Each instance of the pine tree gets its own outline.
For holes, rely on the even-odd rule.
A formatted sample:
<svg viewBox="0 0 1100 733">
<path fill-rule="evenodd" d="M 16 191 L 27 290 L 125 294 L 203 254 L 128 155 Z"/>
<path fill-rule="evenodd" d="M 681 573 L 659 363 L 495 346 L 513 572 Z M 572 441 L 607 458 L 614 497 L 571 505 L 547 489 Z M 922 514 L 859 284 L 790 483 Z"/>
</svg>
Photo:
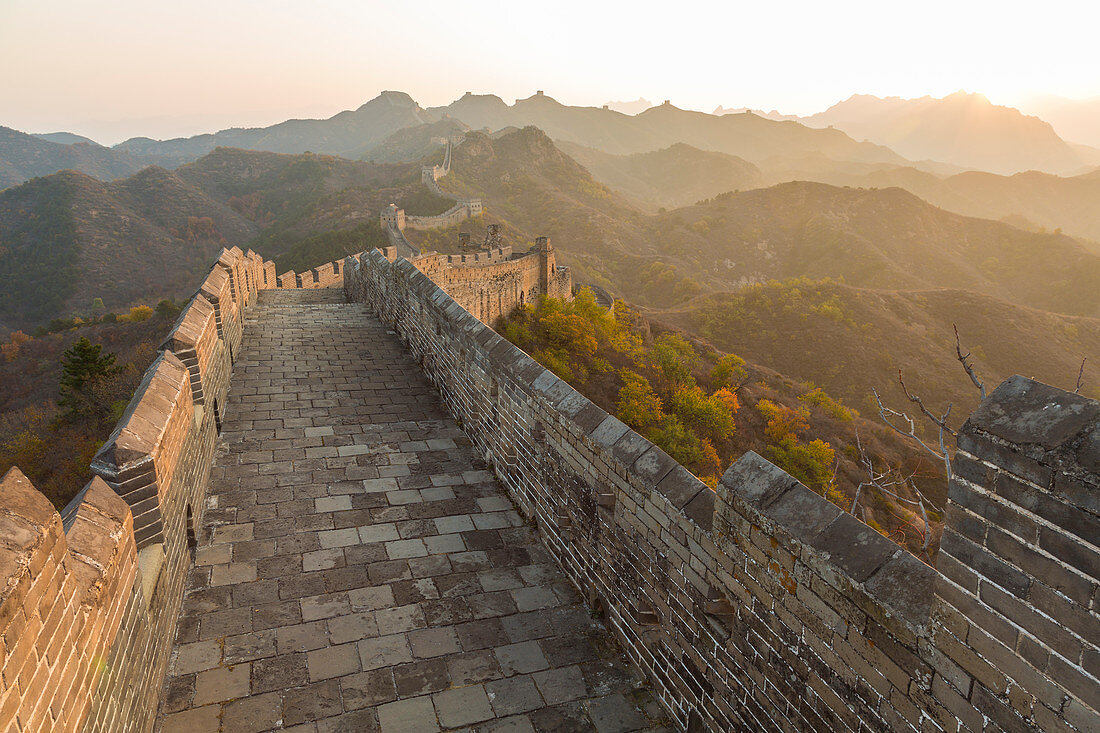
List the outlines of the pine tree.
<svg viewBox="0 0 1100 733">
<path fill-rule="evenodd" d="M 85 337 L 81 337 L 63 354 L 62 374 L 59 380 L 60 392 L 58 403 L 65 411 L 62 417 L 69 419 L 88 417 L 95 413 L 95 403 L 92 390 L 97 381 L 117 373 L 120 368 L 115 365 L 116 355 L 110 352 L 102 353 L 102 344 L 93 344 Z"/>
</svg>

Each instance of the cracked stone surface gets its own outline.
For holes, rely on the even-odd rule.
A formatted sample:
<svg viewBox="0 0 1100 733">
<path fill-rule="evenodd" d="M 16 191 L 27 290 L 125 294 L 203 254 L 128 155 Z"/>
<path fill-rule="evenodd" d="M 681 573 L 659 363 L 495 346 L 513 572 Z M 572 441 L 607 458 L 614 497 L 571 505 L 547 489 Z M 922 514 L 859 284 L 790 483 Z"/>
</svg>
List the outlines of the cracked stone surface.
<svg viewBox="0 0 1100 733">
<path fill-rule="evenodd" d="M 339 290 L 264 291 L 247 316 L 245 335 L 224 414 L 223 432 L 161 703 L 158 728 L 163 731 L 380 731 L 384 733 L 446 731 L 666 731 L 667 719 L 604 628 L 591 615 L 465 438 L 398 339 L 361 305 L 344 303 Z"/>
</svg>

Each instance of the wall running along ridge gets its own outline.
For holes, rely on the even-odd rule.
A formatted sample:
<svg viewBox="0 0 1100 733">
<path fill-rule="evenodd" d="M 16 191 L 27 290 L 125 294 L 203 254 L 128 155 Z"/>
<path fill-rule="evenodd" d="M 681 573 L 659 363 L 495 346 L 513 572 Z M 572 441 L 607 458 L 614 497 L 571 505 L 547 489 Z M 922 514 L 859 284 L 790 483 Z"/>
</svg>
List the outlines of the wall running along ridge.
<svg viewBox="0 0 1100 733">
<path fill-rule="evenodd" d="M 609 415 L 487 327 L 409 261 L 390 262 L 378 250 L 345 261 L 345 291 L 350 299 L 365 302 L 403 339 L 525 515 L 537 523 L 547 547 L 591 603 L 599 608 L 677 722 L 689 731 L 959 731 L 1100 731 L 1100 403 L 1018 377 L 1007 380 L 974 413 L 960 432 L 956 475 L 951 485 L 939 571 L 929 567 L 751 451 L 730 467 L 713 493 L 660 449 Z"/>
<path fill-rule="evenodd" d="M 0 731 L 151 731 L 178 617 L 196 529 L 200 526 L 214 450 L 231 374 L 231 361 L 239 351 L 244 308 L 255 301 L 257 290 L 293 286 L 279 284 L 274 265 L 253 252 L 234 248 L 223 252 L 177 321 L 109 439 L 96 455 L 91 467 L 95 477 L 60 514 L 16 467 L 0 478 Z M 315 288 L 340 283 L 341 263 L 336 261 L 295 276 L 293 287 Z"/>
<path fill-rule="evenodd" d="M 557 266 L 554 251 L 547 237 L 538 237 L 534 247 L 525 255 L 511 259 L 511 248 L 499 248 L 463 255 L 446 255 L 432 254 L 415 257 L 410 262 L 444 290 L 467 311 L 486 324 L 491 324 L 499 318 L 508 315 L 516 308 L 536 301 L 540 295 L 568 299 L 572 299 L 572 277 L 569 268 Z M 391 260 L 395 258 L 394 250 L 387 248 Z"/>
</svg>

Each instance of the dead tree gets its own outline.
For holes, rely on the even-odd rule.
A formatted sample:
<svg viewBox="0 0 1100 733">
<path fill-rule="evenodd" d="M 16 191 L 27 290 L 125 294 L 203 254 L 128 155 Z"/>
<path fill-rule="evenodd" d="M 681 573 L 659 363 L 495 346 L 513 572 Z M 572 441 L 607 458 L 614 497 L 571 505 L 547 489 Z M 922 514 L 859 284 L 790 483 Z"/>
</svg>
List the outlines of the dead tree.
<svg viewBox="0 0 1100 733">
<path fill-rule="evenodd" d="M 952 457 L 949 445 L 949 438 L 956 439 L 959 433 L 948 424 L 954 404 L 949 403 L 941 415 L 930 410 L 920 396 L 913 393 L 905 383 L 903 371 L 898 369 L 898 382 L 908 402 L 937 429 L 937 440 L 934 444 L 918 435 L 915 419 L 908 413 L 885 406 L 876 389 L 872 390 L 881 418 L 892 430 L 915 443 L 943 463 L 946 477 L 949 483 L 953 476 Z M 877 471 L 870 458 L 866 456 L 857 436 L 861 464 L 868 474 L 868 479 L 861 483 L 852 506 L 853 514 L 863 487 L 872 487 L 883 495 L 899 502 L 919 509 L 924 526 L 919 532 L 923 535 L 922 550 L 926 555 L 932 534 L 932 528 L 928 519 L 927 500 L 916 486 L 913 476 L 903 477 L 895 473 Z M 985 384 L 978 376 L 971 362 L 971 351 L 964 354 L 957 326 L 953 325 L 956 357 L 984 401 L 986 394 Z M 915 499 L 902 496 L 899 490 L 905 487 Z"/>
<path fill-rule="evenodd" d="M 933 536 L 933 532 L 927 509 L 928 501 L 921 492 L 914 481 L 914 473 L 904 477 L 899 471 L 889 468 L 883 471 L 876 468 L 873 459 L 866 453 L 857 430 L 856 437 L 860 465 L 866 472 L 867 478 L 857 486 L 849 512 L 855 516 L 864 488 L 873 489 L 883 496 L 919 511 L 923 526 L 916 528 L 921 542 L 921 554 L 930 561 L 929 549 Z M 909 494 L 917 498 L 912 499 L 902 495 L 902 490 L 907 490 Z"/>
</svg>

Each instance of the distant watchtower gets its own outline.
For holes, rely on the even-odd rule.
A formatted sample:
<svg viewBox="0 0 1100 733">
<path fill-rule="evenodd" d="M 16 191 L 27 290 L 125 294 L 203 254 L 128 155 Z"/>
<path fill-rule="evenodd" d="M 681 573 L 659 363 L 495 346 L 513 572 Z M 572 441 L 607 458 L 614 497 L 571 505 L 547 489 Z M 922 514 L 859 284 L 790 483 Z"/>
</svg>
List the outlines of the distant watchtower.
<svg viewBox="0 0 1100 733">
<path fill-rule="evenodd" d="M 380 212 L 380 223 L 383 229 L 388 227 L 396 229 L 400 231 L 404 229 L 406 225 L 405 211 L 397 207 L 396 204 L 392 203 Z"/>
<path fill-rule="evenodd" d="M 545 236 L 541 236 L 536 239 L 536 246 L 539 257 L 539 272 L 540 292 L 544 293 L 548 293 L 550 284 L 556 269 L 556 262 L 554 252 L 551 244 L 549 238 Z"/>
</svg>

